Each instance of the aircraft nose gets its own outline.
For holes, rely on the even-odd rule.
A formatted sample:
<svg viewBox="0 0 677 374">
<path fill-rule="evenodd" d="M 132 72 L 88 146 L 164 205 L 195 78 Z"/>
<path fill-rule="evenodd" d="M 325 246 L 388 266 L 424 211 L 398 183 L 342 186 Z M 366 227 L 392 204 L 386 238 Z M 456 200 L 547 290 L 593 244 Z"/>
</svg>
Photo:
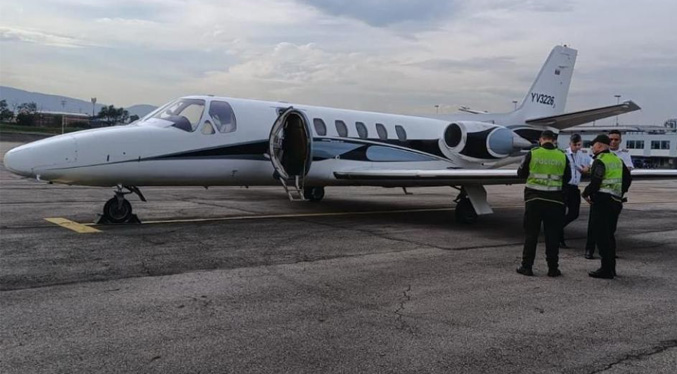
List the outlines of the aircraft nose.
<svg viewBox="0 0 677 374">
<path fill-rule="evenodd" d="M 32 176 L 31 159 L 29 153 L 25 147 L 22 146 L 9 150 L 4 156 L 3 163 L 8 170 L 16 174 L 24 176 Z"/>
<path fill-rule="evenodd" d="M 68 135 L 61 135 L 20 146 L 11 150 L 4 155 L 3 163 L 8 170 L 16 174 L 28 177 L 33 177 L 45 170 L 57 167 L 75 162 L 77 157 L 77 148 L 76 143 L 72 136 Z"/>
</svg>

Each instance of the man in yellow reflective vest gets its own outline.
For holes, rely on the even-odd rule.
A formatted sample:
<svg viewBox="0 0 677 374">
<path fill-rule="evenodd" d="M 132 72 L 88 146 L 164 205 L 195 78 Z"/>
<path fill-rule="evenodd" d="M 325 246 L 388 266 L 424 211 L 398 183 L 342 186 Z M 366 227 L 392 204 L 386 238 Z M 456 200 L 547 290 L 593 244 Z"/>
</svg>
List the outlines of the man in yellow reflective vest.
<svg viewBox="0 0 677 374">
<path fill-rule="evenodd" d="M 539 141 L 540 146 L 533 149 L 526 155 L 518 170 L 518 177 L 527 179 L 524 193 L 525 203 L 525 213 L 524 220 L 525 240 L 521 266 L 516 269 L 518 273 L 528 276 L 534 275 L 532 268 L 535 258 L 537 245 L 542 223 L 544 228 L 546 249 L 546 260 L 548 267 L 548 276 L 553 277 L 560 276 L 561 272 L 558 267 L 558 259 L 560 235 L 563 224 L 565 208 L 564 203 L 563 186 L 571 180 L 571 172 L 569 162 L 564 152 L 555 147 L 556 134 L 549 130 L 544 130 L 541 135 Z"/>
<path fill-rule="evenodd" d="M 610 140 L 607 135 L 599 135 L 593 141 L 592 150 L 596 157 L 591 168 L 591 179 L 589 184 L 582 193 L 582 197 L 590 204 L 589 233 L 593 234 L 601 256 L 601 267 L 597 270 L 589 273 L 590 277 L 608 279 L 613 279 L 616 274 L 616 257 L 615 232 L 619 215 L 622 209 L 623 194 L 628 191 L 631 183 L 631 177 L 629 169 L 625 166 L 623 160 L 609 150 Z"/>
</svg>

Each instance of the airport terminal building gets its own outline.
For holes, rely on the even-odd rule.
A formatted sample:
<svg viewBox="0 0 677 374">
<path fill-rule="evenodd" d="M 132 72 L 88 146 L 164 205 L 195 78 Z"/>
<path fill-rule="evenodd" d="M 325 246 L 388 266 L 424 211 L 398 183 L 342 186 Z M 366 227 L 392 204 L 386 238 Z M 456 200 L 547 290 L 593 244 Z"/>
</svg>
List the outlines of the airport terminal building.
<svg viewBox="0 0 677 374">
<path fill-rule="evenodd" d="M 582 136 L 584 149 L 590 149 L 592 139 L 600 133 L 607 133 L 612 130 L 619 130 L 622 134 L 621 149 L 626 149 L 630 154 L 636 168 L 660 168 L 677 169 L 677 119 L 670 119 L 662 126 L 594 126 L 586 125 L 573 127 L 562 131 L 558 138 L 559 148 L 567 149 L 569 142 L 569 137 L 576 132 Z"/>
</svg>

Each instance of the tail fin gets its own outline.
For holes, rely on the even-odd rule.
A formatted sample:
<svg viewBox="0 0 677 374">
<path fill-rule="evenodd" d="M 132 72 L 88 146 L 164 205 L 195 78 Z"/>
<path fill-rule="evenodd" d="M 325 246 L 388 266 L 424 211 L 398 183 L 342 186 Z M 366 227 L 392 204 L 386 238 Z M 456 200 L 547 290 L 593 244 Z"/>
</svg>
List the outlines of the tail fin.
<svg viewBox="0 0 677 374">
<path fill-rule="evenodd" d="M 577 50 L 569 48 L 565 46 L 555 46 L 551 52 L 528 93 L 517 110 L 526 119 L 553 116 L 563 114 L 565 107 L 574 67 L 577 54 Z"/>
</svg>

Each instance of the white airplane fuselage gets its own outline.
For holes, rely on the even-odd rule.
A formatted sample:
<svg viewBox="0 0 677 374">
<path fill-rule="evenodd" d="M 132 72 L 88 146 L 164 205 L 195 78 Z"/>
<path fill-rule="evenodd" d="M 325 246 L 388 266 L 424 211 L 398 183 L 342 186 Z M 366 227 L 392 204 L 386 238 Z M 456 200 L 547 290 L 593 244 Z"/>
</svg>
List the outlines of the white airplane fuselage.
<svg viewBox="0 0 677 374">
<path fill-rule="evenodd" d="M 274 185 L 280 183 L 273 175 L 275 171 L 268 156 L 268 144 L 271 128 L 279 115 L 279 110 L 291 107 L 305 114 L 313 138 L 311 145 L 313 158 L 306 177 L 306 184 L 323 186 L 352 184 L 348 181 L 335 179 L 333 171 L 354 168 L 368 168 L 373 164 L 379 168 L 428 170 L 452 168 L 486 168 L 498 160 L 472 160 L 455 157 L 440 140 L 451 121 L 438 119 L 297 105 L 284 103 L 203 96 L 193 96 L 188 98 L 204 100 L 206 108 L 215 100 L 229 103 L 237 120 L 237 129 L 232 132 L 203 133 L 201 129 L 210 114 L 205 110 L 195 131 L 185 131 L 153 118 L 148 118 L 129 125 L 89 130 L 57 136 L 28 144 L 11 150 L 5 157 L 5 164 L 15 173 L 47 181 L 72 185 L 107 186 L 123 185 L 138 186 L 215 186 Z M 364 159 L 342 159 L 344 151 L 365 146 L 370 150 L 392 153 Z M 326 134 L 319 135 L 311 122 L 321 119 L 326 127 Z M 427 142 L 432 151 L 420 150 L 406 146 L 418 142 Z M 336 121 L 344 122 L 348 132 L 347 137 L 337 133 Z M 460 119 L 482 120 L 490 115 L 471 115 L 459 115 Z M 366 137 L 360 139 L 355 123 L 362 123 L 367 131 Z M 398 137 L 396 125 L 406 134 L 406 140 Z M 377 132 L 377 124 L 383 125 L 388 135 Z M 498 126 L 500 116 L 492 115 Z M 508 113 L 501 118 L 512 120 Z"/>
</svg>

